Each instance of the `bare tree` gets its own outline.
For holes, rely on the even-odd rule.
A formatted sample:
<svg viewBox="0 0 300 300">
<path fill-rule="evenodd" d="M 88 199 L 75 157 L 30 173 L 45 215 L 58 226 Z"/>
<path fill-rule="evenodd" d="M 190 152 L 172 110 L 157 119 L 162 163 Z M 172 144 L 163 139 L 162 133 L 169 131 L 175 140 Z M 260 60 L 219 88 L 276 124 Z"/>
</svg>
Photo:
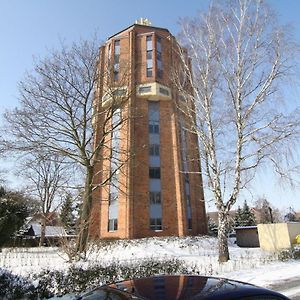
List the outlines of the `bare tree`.
<svg viewBox="0 0 300 300">
<path fill-rule="evenodd" d="M 261 223 L 263 224 L 270 223 L 274 223 L 283 222 L 282 217 L 280 212 L 278 208 L 274 207 L 265 197 L 261 197 L 254 202 L 254 208 L 253 208 L 256 213 L 257 219 L 257 223 Z"/>
<path fill-rule="evenodd" d="M 39 244 L 40 246 L 44 245 L 46 226 L 49 220 L 50 213 L 55 210 L 60 204 L 64 191 L 68 185 L 70 175 L 68 171 L 68 167 L 57 155 L 53 156 L 37 152 L 33 154 L 28 158 L 22 162 L 22 168 L 20 173 L 29 184 L 26 190 L 33 196 L 35 196 L 38 202 L 42 218 L 41 229 L 41 235 Z"/>
<path fill-rule="evenodd" d="M 108 75 L 113 71 L 109 68 L 100 70 L 99 65 L 99 50 L 97 40 L 76 42 L 70 47 L 63 45 L 61 51 L 52 51 L 47 58 L 38 60 L 35 65 L 33 74 L 27 74 L 26 78 L 19 83 L 20 97 L 20 107 L 8 112 L 5 115 L 7 127 L 3 133 L 6 137 L 1 142 L 3 148 L 23 153 L 30 153 L 36 151 L 44 151 L 64 157 L 65 162 L 72 162 L 78 165 L 81 170 L 77 176 L 82 176 L 84 183 L 84 192 L 80 218 L 80 229 L 77 244 L 77 251 L 81 253 L 86 251 L 89 231 L 93 191 L 98 186 L 106 184 L 109 180 L 109 176 L 99 175 L 95 167 L 99 161 L 110 160 L 109 141 L 111 134 L 115 127 L 110 125 L 115 112 L 122 108 L 122 117 L 116 127 L 126 120 L 126 110 L 123 106 L 129 97 L 129 92 L 112 85 Z M 107 82 L 104 92 L 99 90 L 103 81 Z M 129 85 L 119 80 L 119 86 Z M 93 178 L 98 175 L 97 183 Z M 127 76 L 123 71 L 125 81 Z M 99 99 L 105 93 L 105 98 Z"/>
<path fill-rule="evenodd" d="M 256 174 L 258 168 L 274 165 L 275 169 L 282 177 L 289 178 L 290 174 L 284 171 L 284 162 L 290 163 L 291 154 L 289 146 L 297 140 L 299 113 L 289 106 L 290 114 L 286 108 L 284 99 L 279 98 L 283 85 L 292 74 L 297 48 L 290 38 L 287 30 L 279 27 L 267 6 L 260 0 L 232 0 L 211 5 L 208 12 L 193 19 L 182 20 L 181 42 L 187 49 L 192 61 L 192 70 L 186 53 L 179 48 L 182 63 L 174 72 L 173 79 L 181 94 L 179 108 L 190 120 L 186 125 L 186 130 L 198 135 L 200 146 L 200 156 L 207 185 L 207 195 L 212 197 L 218 210 L 219 226 L 218 232 L 219 262 L 225 262 L 229 260 L 227 233 L 229 211 L 236 202 L 241 191 L 247 187 Z"/>
</svg>

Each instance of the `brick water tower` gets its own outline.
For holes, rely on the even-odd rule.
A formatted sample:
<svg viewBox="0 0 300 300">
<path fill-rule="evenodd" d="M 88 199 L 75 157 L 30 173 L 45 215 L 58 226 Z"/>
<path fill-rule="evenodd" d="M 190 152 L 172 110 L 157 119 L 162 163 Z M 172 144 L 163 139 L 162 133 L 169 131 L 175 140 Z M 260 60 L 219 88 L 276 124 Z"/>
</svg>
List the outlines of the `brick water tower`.
<svg viewBox="0 0 300 300">
<path fill-rule="evenodd" d="M 171 76 L 174 68 L 180 64 L 178 57 L 178 49 L 181 49 L 173 35 L 166 29 L 152 26 L 146 18 L 141 20 L 108 38 L 104 46 L 100 48 L 99 71 L 101 80 L 99 80 L 95 99 L 97 107 L 104 107 L 109 105 L 113 95 L 129 95 L 123 107 L 128 118 L 125 124 L 116 127 L 111 139 L 105 142 L 117 153 L 120 147 L 130 153 L 129 157 L 119 170 L 114 172 L 116 158 L 112 155 L 109 164 L 104 162 L 97 165 L 97 173 L 105 174 L 104 169 L 110 169 L 111 178 L 106 185 L 96 189 L 93 196 L 92 217 L 90 228 L 90 235 L 96 238 L 137 238 L 153 236 L 179 236 L 203 234 L 207 233 L 207 226 L 197 137 L 186 130 L 182 124 L 186 121 L 178 106 L 182 96 L 174 85 Z M 115 87 L 113 93 L 109 93 L 105 87 L 108 81 Z M 120 119 L 120 114 L 116 113 L 111 122 L 116 123 Z M 103 119 L 99 118 L 96 128 L 102 128 Z M 105 75 L 109 64 L 109 75 Z M 95 176 L 96 185 L 99 177 Z M 118 137 L 122 142 L 116 142 Z"/>
</svg>

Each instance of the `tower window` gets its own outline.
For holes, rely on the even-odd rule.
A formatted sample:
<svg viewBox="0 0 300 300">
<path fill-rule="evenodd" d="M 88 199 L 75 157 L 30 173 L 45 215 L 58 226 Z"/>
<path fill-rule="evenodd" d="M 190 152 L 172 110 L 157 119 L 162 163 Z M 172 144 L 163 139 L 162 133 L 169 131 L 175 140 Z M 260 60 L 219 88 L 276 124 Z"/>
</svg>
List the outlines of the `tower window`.
<svg viewBox="0 0 300 300">
<path fill-rule="evenodd" d="M 114 81 L 117 81 L 119 78 L 119 63 L 115 63 L 114 66 Z"/>
<path fill-rule="evenodd" d="M 149 124 L 149 133 L 154 134 L 159 134 L 159 124 Z"/>
<path fill-rule="evenodd" d="M 153 50 L 152 35 L 146 37 L 146 66 L 147 64 L 146 72 L 146 76 L 148 77 L 152 77 L 153 75 Z"/>
<path fill-rule="evenodd" d="M 120 55 L 120 40 L 115 40 L 114 44 L 115 48 L 115 49 L 114 52 L 115 50 L 115 55 Z"/>
<path fill-rule="evenodd" d="M 159 90 L 160 93 L 164 95 L 169 96 L 169 91 L 167 89 L 163 88 L 160 87 Z"/>
<path fill-rule="evenodd" d="M 114 81 L 118 81 L 119 77 L 119 72 L 118 71 L 114 71 Z"/>
<path fill-rule="evenodd" d="M 110 192 L 109 195 L 109 204 L 112 204 L 117 202 L 118 198 L 118 194 L 115 192 Z"/>
<path fill-rule="evenodd" d="M 153 35 L 150 35 L 146 37 L 147 49 L 148 50 L 152 50 L 153 49 L 152 36 Z"/>
<path fill-rule="evenodd" d="M 155 179 L 160 179 L 160 167 L 150 167 L 149 170 L 149 177 Z"/>
<path fill-rule="evenodd" d="M 189 183 L 190 179 L 189 181 L 189 174 L 188 173 L 184 173 L 184 176 L 185 182 Z"/>
<path fill-rule="evenodd" d="M 158 192 L 149 192 L 149 196 L 150 204 L 161 204 L 161 192 L 157 191 Z"/>
<path fill-rule="evenodd" d="M 150 218 L 150 229 L 155 230 L 162 230 L 162 219 L 160 218 Z"/>
<path fill-rule="evenodd" d="M 108 223 L 108 231 L 117 231 L 118 227 L 118 220 L 116 219 L 110 219 Z"/>
<path fill-rule="evenodd" d="M 187 203 L 190 207 L 191 197 L 190 195 L 186 195 L 186 196 Z"/>
<path fill-rule="evenodd" d="M 190 218 L 188 218 L 188 230 L 192 230 L 192 219 Z"/>
<path fill-rule="evenodd" d="M 152 73 L 152 68 L 147 68 L 147 74 L 146 72 L 147 77 L 152 77 L 153 71 Z"/>
<path fill-rule="evenodd" d="M 120 80 L 119 79 L 119 69 L 120 53 L 120 40 L 115 40 L 114 43 L 114 71 L 113 69 L 114 77 L 114 81 Z"/>
<path fill-rule="evenodd" d="M 147 93 L 151 92 L 151 86 L 142 86 L 144 87 L 140 87 L 138 91 L 140 92 L 138 93 Z"/>
<path fill-rule="evenodd" d="M 157 36 L 157 52 L 161 53 L 161 37 L 159 36 Z"/>
<path fill-rule="evenodd" d="M 112 66 L 111 65 L 111 44 L 109 44 L 108 47 L 108 67 Z"/>
<path fill-rule="evenodd" d="M 158 156 L 160 155 L 160 151 L 159 144 L 150 144 L 149 147 L 149 155 L 152 156 Z"/>
<path fill-rule="evenodd" d="M 162 78 L 163 72 L 162 66 L 162 62 L 161 57 L 162 59 L 161 48 L 161 37 L 157 36 L 156 47 L 156 60 L 157 72 L 157 76 L 160 78 Z"/>
</svg>

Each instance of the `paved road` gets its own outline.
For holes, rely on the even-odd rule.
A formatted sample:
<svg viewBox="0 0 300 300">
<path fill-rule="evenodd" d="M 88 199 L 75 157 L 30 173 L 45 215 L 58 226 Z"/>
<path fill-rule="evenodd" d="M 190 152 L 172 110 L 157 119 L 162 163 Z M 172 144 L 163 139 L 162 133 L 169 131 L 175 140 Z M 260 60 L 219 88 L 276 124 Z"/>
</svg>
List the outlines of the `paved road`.
<svg viewBox="0 0 300 300">
<path fill-rule="evenodd" d="M 277 284 L 274 284 L 268 287 L 269 288 L 279 292 L 293 300 L 300 300 L 300 277 L 295 277 L 295 278 L 287 280 L 285 280 Z"/>
</svg>

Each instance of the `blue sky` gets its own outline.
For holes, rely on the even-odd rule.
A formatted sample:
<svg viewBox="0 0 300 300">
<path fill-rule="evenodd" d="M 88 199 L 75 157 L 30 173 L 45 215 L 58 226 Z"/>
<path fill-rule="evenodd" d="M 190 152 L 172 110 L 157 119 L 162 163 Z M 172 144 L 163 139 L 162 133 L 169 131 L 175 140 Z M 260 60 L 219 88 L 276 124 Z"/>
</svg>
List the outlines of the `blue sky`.
<svg viewBox="0 0 300 300">
<path fill-rule="evenodd" d="M 149 18 L 154 26 L 168 28 L 175 36 L 179 30 L 178 18 L 188 16 L 195 16 L 197 11 L 205 9 L 211 1 L 205 0 L 153 0 L 149 1 L 141 0 L 116 0 L 112 1 L 102 0 L 0 0 L 0 115 L 8 108 L 17 107 L 17 83 L 23 76 L 26 70 L 31 71 L 33 64 L 33 56 L 45 56 L 48 49 L 58 48 L 61 38 L 67 43 L 83 38 L 90 38 L 96 31 L 100 40 L 104 40 L 111 35 L 134 23 L 137 18 L 144 17 Z M 265 195 L 269 201 L 280 208 L 291 206 L 300 211 L 300 188 L 293 191 L 288 188 L 279 187 L 278 183 L 267 174 L 262 174 L 260 179 L 254 184 L 252 195 L 248 194 L 247 199 L 251 200 L 259 196 Z M 300 20 L 299 16 L 300 6 L 300 1 L 294 0 L 269 0 L 268 2 L 278 14 L 280 22 L 294 25 L 296 39 L 300 42 Z"/>
</svg>

